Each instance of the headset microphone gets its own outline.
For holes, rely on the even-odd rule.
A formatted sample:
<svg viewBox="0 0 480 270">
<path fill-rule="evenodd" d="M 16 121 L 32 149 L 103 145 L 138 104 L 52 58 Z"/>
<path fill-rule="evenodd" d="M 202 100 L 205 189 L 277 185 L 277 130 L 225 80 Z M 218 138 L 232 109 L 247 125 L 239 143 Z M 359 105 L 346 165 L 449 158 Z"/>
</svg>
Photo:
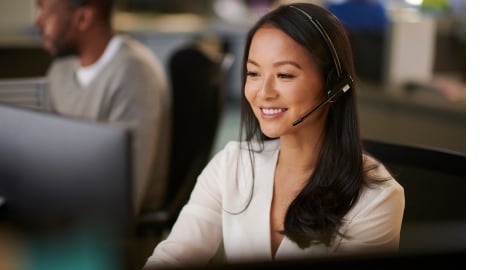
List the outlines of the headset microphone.
<svg viewBox="0 0 480 270">
<path fill-rule="evenodd" d="M 315 111 L 324 105 L 328 102 L 332 102 L 336 100 L 336 98 L 337 98 L 346 92 L 350 89 L 353 82 L 352 78 L 348 75 L 344 76 L 340 83 L 338 83 L 336 87 L 332 90 L 327 91 L 327 99 L 326 99 L 303 116 L 292 122 L 292 126 L 296 126 L 302 122 Z"/>
</svg>

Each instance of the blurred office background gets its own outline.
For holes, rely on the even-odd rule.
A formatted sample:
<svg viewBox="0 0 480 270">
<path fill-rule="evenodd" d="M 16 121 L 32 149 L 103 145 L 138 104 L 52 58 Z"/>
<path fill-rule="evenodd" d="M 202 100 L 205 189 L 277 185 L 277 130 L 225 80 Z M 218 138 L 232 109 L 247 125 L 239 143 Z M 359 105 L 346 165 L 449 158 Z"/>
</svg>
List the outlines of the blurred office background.
<svg viewBox="0 0 480 270">
<path fill-rule="evenodd" d="M 392 142 L 435 147 L 466 153 L 466 0 L 383 0 L 382 3 L 389 22 L 374 31 L 359 28 L 340 13 L 337 14 L 348 25 L 354 50 L 359 87 L 359 104 L 361 131 L 364 137 Z M 240 78 L 240 65 L 243 54 L 244 37 L 248 28 L 257 18 L 276 5 L 297 1 L 277 0 L 118 0 L 114 23 L 119 32 L 126 33 L 141 41 L 151 48 L 160 61 L 167 65 L 172 53 L 182 46 L 195 42 L 199 44 L 214 57 L 223 56 L 227 74 L 223 89 L 223 111 L 212 154 L 221 149 L 228 140 L 237 140 L 240 121 L 240 98 L 242 94 Z M 0 80 L 10 79 L 40 78 L 45 76 L 51 60 L 48 54 L 43 50 L 39 36 L 33 25 L 35 20 L 36 6 L 34 0 L 0 0 Z M 304 0 L 328 6 L 341 4 L 345 0 Z M 369 19 L 364 14 L 356 19 Z"/>
<path fill-rule="evenodd" d="M 466 153 L 466 74 L 466 29 L 465 0 L 386 0 L 378 2 L 383 4 L 388 17 L 388 23 L 382 31 L 363 31 L 350 27 L 360 88 L 359 99 L 362 133 L 366 137 L 391 141 L 445 148 Z M 225 103 L 221 127 L 216 139 L 215 152 L 229 140 L 237 138 L 239 118 L 240 80 L 240 62 L 243 55 L 243 39 L 247 29 L 257 18 L 276 5 L 293 1 L 269 0 L 207 0 L 203 1 L 189 0 L 176 1 L 166 0 L 119 0 L 115 17 L 115 26 L 118 31 L 130 34 L 152 48 L 159 59 L 165 63 L 175 49 L 189 42 L 201 40 L 205 47 L 213 53 L 228 54 L 231 60 L 224 91 Z M 0 78 L 19 78 L 44 76 L 51 59 L 42 49 L 38 34 L 33 26 L 36 10 L 35 1 L 31 0 L 0 1 Z M 346 1 L 342 0 L 309 0 L 322 5 L 334 5 Z"/>
</svg>

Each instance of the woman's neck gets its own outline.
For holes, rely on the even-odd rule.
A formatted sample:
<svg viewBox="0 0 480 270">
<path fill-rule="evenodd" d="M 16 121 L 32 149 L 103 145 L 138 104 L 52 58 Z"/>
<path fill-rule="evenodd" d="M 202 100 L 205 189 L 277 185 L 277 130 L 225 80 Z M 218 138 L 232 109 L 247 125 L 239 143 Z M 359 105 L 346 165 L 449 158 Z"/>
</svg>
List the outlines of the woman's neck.
<svg viewBox="0 0 480 270">
<path fill-rule="evenodd" d="M 284 137 L 280 138 L 280 150 L 277 165 L 290 171 L 301 174 L 308 172 L 310 174 L 314 169 L 317 163 L 318 156 L 321 149 L 321 140 L 318 140 L 318 135 L 313 138 L 304 138 L 300 139 L 292 137 Z"/>
</svg>

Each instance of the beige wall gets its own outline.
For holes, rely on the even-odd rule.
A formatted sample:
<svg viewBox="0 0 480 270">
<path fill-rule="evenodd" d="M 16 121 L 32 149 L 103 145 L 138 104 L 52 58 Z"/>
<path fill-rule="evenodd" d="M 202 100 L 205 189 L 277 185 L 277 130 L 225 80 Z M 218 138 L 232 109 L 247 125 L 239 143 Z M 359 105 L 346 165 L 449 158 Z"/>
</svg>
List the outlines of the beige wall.
<svg viewBox="0 0 480 270">
<path fill-rule="evenodd" d="M 35 0 L 0 0 L 0 32 L 4 32 L 21 31 L 25 29 L 33 26 L 34 21 L 35 17 L 36 7 Z"/>
<path fill-rule="evenodd" d="M 407 98 L 401 99 L 397 99 L 391 98 L 385 95 L 378 95 L 374 97 L 359 95 L 359 114 L 362 137 L 393 142 L 448 149 L 462 153 L 466 153 L 466 114 L 464 110 L 453 110 L 446 107 L 434 107 L 427 104 L 415 104 Z"/>
</svg>

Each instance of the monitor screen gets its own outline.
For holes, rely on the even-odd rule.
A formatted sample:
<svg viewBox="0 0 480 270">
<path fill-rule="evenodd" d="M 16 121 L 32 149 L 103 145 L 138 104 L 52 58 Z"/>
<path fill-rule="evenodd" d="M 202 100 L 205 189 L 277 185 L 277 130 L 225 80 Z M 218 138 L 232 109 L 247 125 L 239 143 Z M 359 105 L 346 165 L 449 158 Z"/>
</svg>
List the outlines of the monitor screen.
<svg viewBox="0 0 480 270">
<path fill-rule="evenodd" d="M 32 224 L 36 226 L 45 225 L 69 224 L 83 222 L 101 222 L 114 223 L 117 228 L 127 224 L 131 212 L 130 193 L 130 144 L 129 133 L 125 130 L 104 124 L 79 120 L 44 112 L 0 104 L 0 220 L 12 222 L 18 225 Z"/>
</svg>

